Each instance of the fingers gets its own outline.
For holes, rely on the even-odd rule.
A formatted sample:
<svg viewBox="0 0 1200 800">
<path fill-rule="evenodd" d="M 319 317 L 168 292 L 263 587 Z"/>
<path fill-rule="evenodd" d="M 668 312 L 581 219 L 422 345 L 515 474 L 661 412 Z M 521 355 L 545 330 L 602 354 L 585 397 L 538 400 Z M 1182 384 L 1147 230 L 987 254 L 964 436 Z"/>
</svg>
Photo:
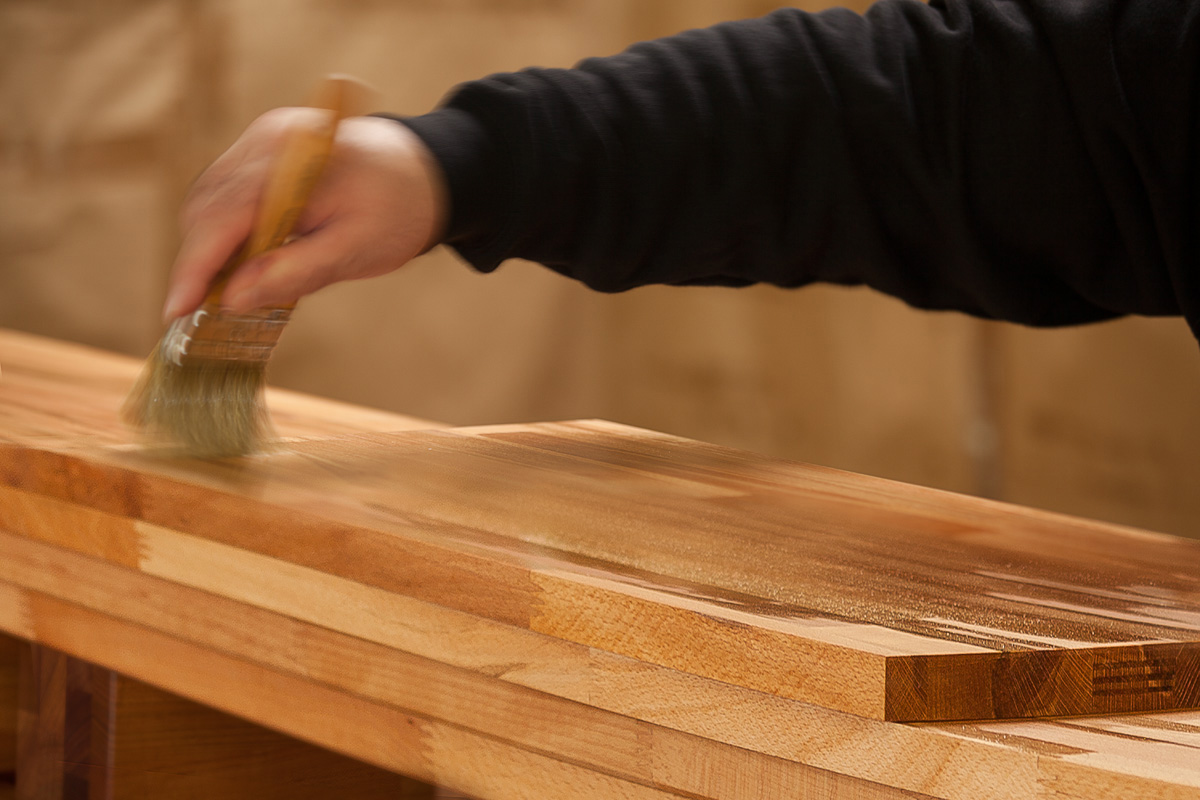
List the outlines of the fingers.
<svg viewBox="0 0 1200 800">
<path fill-rule="evenodd" d="M 372 277 L 394 270 L 437 242 L 448 212 L 448 202 L 439 166 L 416 135 L 396 122 L 375 118 L 350 118 L 340 126 L 332 157 L 295 229 L 297 239 L 237 267 L 224 288 L 220 302 L 229 310 L 244 311 L 267 305 L 283 305 L 338 281 Z M 203 301 L 210 284 L 251 233 L 258 204 L 284 131 L 303 122 L 310 109 L 281 109 L 263 116 L 195 184 L 182 213 L 185 237 L 173 272 L 163 315 L 168 321 L 195 309 Z"/>
<path fill-rule="evenodd" d="M 183 241 L 173 267 L 163 310 L 163 321 L 168 322 L 195 309 L 204 299 L 217 275 L 238 250 L 251 232 L 258 203 L 266 180 L 270 157 L 286 127 L 297 122 L 293 119 L 309 109 L 278 109 L 262 116 L 198 178 L 191 188 L 180 215 Z"/>
<path fill-rule="evenodd" d="M 222 307 L 235 312 L 243 312 L 266 306 L 289 304 L 344 277 L 346 253 L 353 251 L 347 248 L 338 224 L 313 231 L 281 247 L 263 254 L 240 266 L 230 279 L 222 295 L 221 302 Z"/>
<path fill-rule="evenodd" d="M 168 322 L 193 310 L 200 305 L 217 275 L 249 235 L 253 222 L 253 207 L 240 214 L 230 214 L 202 219 L 196 222 L 186 234 L 172 270 L 172 277 L 163 310 L 163 322 Z"/>
</svg>

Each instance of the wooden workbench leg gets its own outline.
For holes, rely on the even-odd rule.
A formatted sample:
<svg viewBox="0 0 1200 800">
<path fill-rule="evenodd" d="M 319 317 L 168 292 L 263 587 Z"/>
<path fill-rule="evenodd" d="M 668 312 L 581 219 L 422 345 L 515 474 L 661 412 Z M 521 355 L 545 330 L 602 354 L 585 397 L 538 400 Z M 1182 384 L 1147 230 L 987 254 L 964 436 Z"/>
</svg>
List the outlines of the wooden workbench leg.
<svg viewBox="0 0 1200 800">
<path fill-rule="evenodd" d="M 0 634 L 0 800 L 12 800 L 14 793 L 16 755 L 18 654 L 21 644 L 15 639 Z"/>
<path fill-rule="evenodd" d="M 117 686 L 115 791 L 113 800 L 193 800 L 197 798 L 219 798 L 223 800 L 325 800 L 344 797 L 359 800 L 426 800 L 433 797 L 433 787 L 297 740 L 120 675 Z"/>
<path fill-rule="evenodd" d="M 112 695 L 116 678 L 111 672 L 36 644 L 20 647 L 18 693 L 16 800 L 112 800 Z"/>
<path fill-rule="evenodd" d="M 364 800 L 433 799 L 434 787 L 303 743 L 42 646 L 19 644 L 15 800 L 191 800 L 215 796 L 227 800 L 312 800 L 344 796 Z M 0 783 L 0 800 L 7 796 Z"/>
</svg>

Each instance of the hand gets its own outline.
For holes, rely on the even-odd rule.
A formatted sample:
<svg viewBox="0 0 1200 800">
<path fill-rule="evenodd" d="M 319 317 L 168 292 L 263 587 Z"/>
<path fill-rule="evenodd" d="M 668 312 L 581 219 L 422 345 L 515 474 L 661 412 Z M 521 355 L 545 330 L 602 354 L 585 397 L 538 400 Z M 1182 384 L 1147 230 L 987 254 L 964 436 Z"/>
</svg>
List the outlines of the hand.
<svg viewBox="0 0 1200 800">
<path fill-rule="evenodd" d="M 352 117 L 341 122 L 328 164 L 313 191 L 288 244 L 247 261 L 236 270 L 222 293 L 222 305 L 235 312 L 288 303 L 338 281 L 378 276 L 396 269 L 437 243 L 446 220 L 448 203 L 440 169 L 422 141 L 408 128 L 392 120 L 370 117 Z M 163 314 L 168 322 L 199 307 L 216 275 L 249 236 L 268 171 L 285 132 L 292 126 L 312 124 L 317 112 L 306 108 L 280 108 L 263 115 L 197 179 L 182 207 L 183 242 L 173 269 Z"/>
</svg>

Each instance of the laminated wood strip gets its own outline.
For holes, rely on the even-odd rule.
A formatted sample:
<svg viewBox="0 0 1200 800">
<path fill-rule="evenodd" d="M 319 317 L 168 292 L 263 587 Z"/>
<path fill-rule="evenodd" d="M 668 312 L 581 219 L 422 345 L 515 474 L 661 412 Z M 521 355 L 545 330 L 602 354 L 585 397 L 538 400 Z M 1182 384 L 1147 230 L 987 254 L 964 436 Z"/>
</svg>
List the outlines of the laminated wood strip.
<svg viewBox="0 0 1200 800">
<path fill-rule="evenodd" d="M 929 726 L 928 730 L 956 737 L 965 743 L 986 742 L 1040 754 L 1040 791 L 1044 796 L 1080 800 L 1097 797 L 1190 800 L 1200 796 L 1200 714 L 1185 713 L 1064 720 L 1037 720 Z M 1096 780 L 1096 771 L 1118 766 L 1101 780 Z"/>
</svg>

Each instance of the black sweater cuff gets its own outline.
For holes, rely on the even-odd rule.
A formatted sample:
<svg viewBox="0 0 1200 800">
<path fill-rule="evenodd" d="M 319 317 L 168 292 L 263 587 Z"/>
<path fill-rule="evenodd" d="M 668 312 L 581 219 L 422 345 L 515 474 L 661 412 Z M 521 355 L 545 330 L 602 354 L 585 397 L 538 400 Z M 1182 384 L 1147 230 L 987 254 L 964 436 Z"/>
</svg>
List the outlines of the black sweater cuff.
<svg viewBox="0 0 1200 800">
<path fill-rule="evenodd" d="M 397 121 L 409 127 L 424 143 L 440 166 L 446 183 L 449 206 L 448 218 L 442 242 L 451 244 L 471 237 L 484 236 L 499 224 L 498 210 L 504 208 L 503 181 L 497 179 L 495 160 L 499 155 L 494 142 L 474 115 L 461 109 L 444 107 L 423 115 L 408 117 L 384 113 L 375 115 Z"/>
</svg>

